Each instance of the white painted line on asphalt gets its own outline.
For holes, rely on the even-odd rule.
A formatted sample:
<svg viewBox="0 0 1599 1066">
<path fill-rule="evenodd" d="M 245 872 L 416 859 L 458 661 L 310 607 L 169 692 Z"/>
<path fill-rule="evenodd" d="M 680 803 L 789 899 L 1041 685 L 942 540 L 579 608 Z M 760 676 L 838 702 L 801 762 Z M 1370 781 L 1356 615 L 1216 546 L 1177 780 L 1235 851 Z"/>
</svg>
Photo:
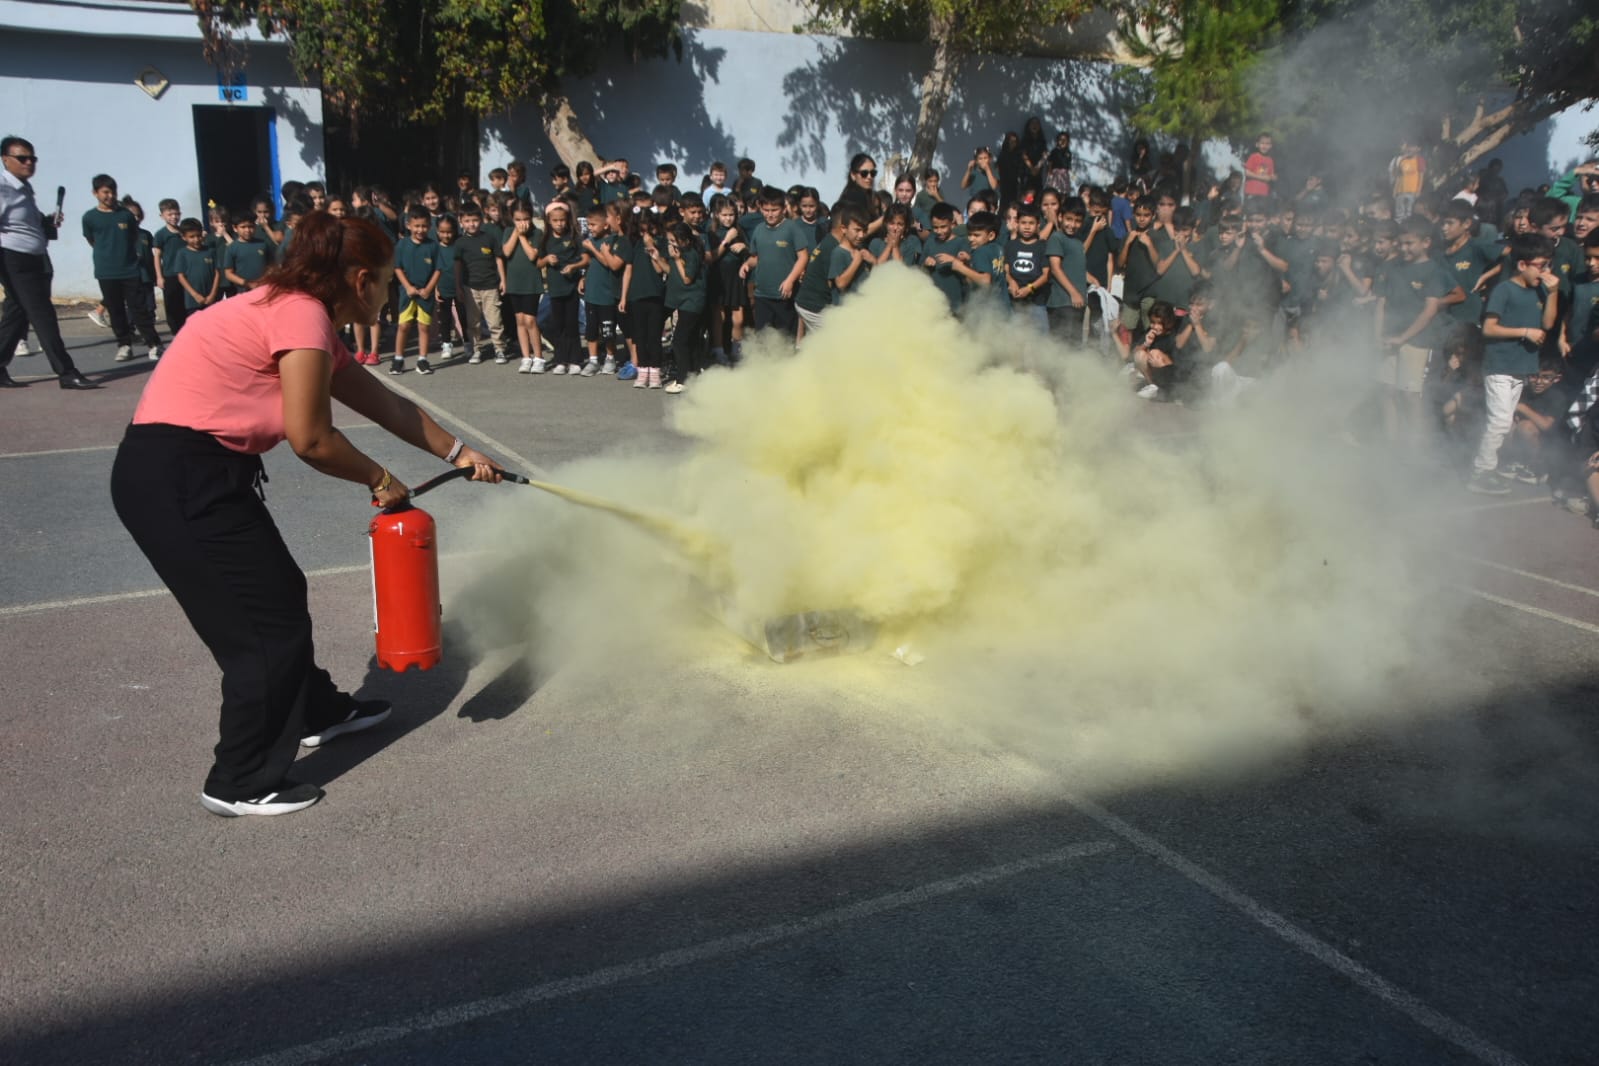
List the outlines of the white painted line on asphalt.
<svg viewBox="0 0 1599 1066">
<path fill-rule="evenodd" d="M 1372 996 L 1482 1062 L 1502 1066 L 1524 1066 L 1519 1059 L 1481 1037 L 1462 1024 L 1433 1009 L 1415 997 L 1274 912 L 1257 901 L 1090 800 L 1068 795 L 1065 799 L 1074 808 L 1126 842 L 1238 910 L 1271 933 L 1335 971 Z"/>
<path fill-rule="evenodd" d="M 466 432 L 465 436 L 486 445 L 500 456 L 514 460 L 521 469 L 515 472 L 545 480 L 548 476 L 548 471 L 511 448 L 435 402 L 408 388 L 388 381 L 387 387 L 412 401 L 429 412 L 439 421 L 449 423 Z"/>
<path fill-rule="evenodd" d="M 747 952 L 897 910 L 922 905 L 933 900 L 1067 862 L 1110 852 L 1118 846 L 1112 841 L 1093 841 L 1062 848 L 879 896 L 803 918 L 775 924 L 572 977 L 555 980 L 506 993 L 421 1013 L 384 1025 L 361 1029 L 234 1063 L 227 1066 L 300 1066 L 426 1033 L 451 1028 L 531 1006 L 659 974 L 663 972 Z"/>
<path fill-rule="evenodd" d="M 150 598 L 170 596 L 169 590 L 164 587 L 95 596 L 39 602 L 0 607 L 0 618 L 44 611 L 115 603 Z M 369 563 L 325 568 L 304 572 L 307 578 L 363 572 L 369 570 Z"/>
<path fill-rule="evenodd" d="M 1507 573 L 1524 578 L 1537 581 L 1568 590 L 1599 598 L 1599 590 L 1578 584 L 1566 582 L 1543 575 L 1492 561 L 1459 553 L 1450 552 L 1454 557 L 1473 564 Z"/>
<path fill-rule="evenodd" d="M 1544 619 L 1557 622 L 1593 634 L 1599 635 L 1599 626 L 1579 619 L 1507 598 L 1488 593 L 1474 588 L 1465 587 L 1465 591 L 1486 601 Z"/>
<path fill-rule="evenodd" d="M 120 443 L 104 445 L 10 453 L 0 453 L 0 460 L 11 459 L 26 459 L 107 451 L 115 451 L 121 444 Z M 343 430 L 351 430 L 377 428 L 375 423 L 363 422 L 337 427 Z"/>
</svg>

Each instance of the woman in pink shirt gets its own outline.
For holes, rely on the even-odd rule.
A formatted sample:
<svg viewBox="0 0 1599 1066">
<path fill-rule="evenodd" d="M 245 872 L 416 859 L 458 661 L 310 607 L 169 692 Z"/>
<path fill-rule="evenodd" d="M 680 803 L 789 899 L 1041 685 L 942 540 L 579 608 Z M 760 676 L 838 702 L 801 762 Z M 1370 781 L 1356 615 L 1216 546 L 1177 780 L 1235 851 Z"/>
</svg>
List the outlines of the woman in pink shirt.
<svg viewBox="0 0 1599 1066">
<path fill-rule="evenodd" d="M 355 363 L 337 335 L 346 324 L 372 324 L 387 301 L 392 270 L 393 243 L 374 222 L 315 212 L 303 217 L 289 251 L 260 287 L 191 316 L 152 374 L 114 462 L 111 496 L 118 514 L 223 670 L 219 744 L 199 800 L 206 809 L 222 816 L 286 814 L 313 805 L 323 791 L 286 778 L 298 749 L 377 725 L 390 714 L 387 701 L 358 701 L 335 687 L 328 673 L 315 664 L 305 576 L 291 556 L 264 504 L 262 454 L 286 438 L 300 459 L 325 474 L 364 485 L 377 505 L 400 502 L 409 490 L 377 462 L 360 451 L 333 425 L 332 400 L 336 399 L 405 441 L 473 474 L 473 480 L 499 481 L 497 466 Z"/>
</svg>

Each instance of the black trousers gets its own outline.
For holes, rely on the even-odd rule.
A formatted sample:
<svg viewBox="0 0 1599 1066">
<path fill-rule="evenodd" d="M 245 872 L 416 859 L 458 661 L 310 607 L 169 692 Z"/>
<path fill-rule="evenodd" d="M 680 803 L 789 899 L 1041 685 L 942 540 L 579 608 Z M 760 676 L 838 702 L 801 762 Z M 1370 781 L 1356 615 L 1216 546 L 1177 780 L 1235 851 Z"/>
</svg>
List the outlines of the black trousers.
<svg viewBox="0 0 1599 1066">
<path fill-rule="evenodd" d="M 135 327 L 141 341 L 148 346 L 156 346 L 161 342 L 155 328 L 150 288 L 137 278 L 125 279 L 97 279 L 118 346 L 132 345 Z"/>
<path fill-rule="evenodd" d="M 242 800 L 280 788 L 296 755 L 300 739 L 348 717 L 354 698 L 336 689 L 328 673 L 315 664 L 306 580 L 282 539 L 258 491 L 263 475 L 260 457 L 232 452 L 207 433 L 168 425 L 130 425 L 118 451 L 112 471 L 112 498 L 117 514 L 169 589 L 222 670 L 220 737 L 203 791 L 220 800 Z"/>
<path fill-rule="evenodd" d="M 690 375 L 703 369 L 703 357 L 702 334 L 704 326 L 704 312 L 700 310 L 685 310 L 680 308 L 676 311 L 677 319 L 673 341 L 671 378 L 680 382 L 686 381 Z"/>
<path fill-rule="evenodd" d="M 59 376 L 75 375 L 77 370 L 61 336 L 56 312 L 51 301 L 52 273 L 46 256 L 0 249 L 0 282 L 7 296 L 0 311 L 0 370 L 11 364 L 15 350 L 30 326 L 38 337 L 52 370 Z"/>
<path fill-rule="evenodd" d="M 174 338 L 185 322 L 188 314 L 185 302 L 185 293 L 176 275 L 163 277 L 163 304 L 166 322 L 170 333 Z"/>
<path fill-rule="evenodd" d="M 753 327 L 757 332 L 769 327 L 775 327 L 790 337 L 796 335 L 798 318 L 794 303 L 791 299 L 786 300 L 755 297 L 753 307 Z"/>
<path fill-rule="evenodd" d="M 629 300 L 629 311 L 635 331 L 634 337 L 638 352 L 638 367 L 642 369 L 660 368 L 663 357 L 662 336 L 666 314 L 663 298 L 655 297 Z"/>
<path fill-rule="evenodd" d="M 549 296 L 549 337 L 554 347 L 553 362 L 557 364 L 582 364 L 585 358 L 582 348 L 582 332 L 579 319 L 579 295 L 573 292 L 570 296 Z"/>
<path fill-rule="evenodd" d="M 1063 307 L 1047 308 L 1047 316 L 1050 335 L 1073 345 L 1081 345 L 1084 340 L 1084 327 L 1086 319 L 1087 306 L 1085 300 L 1085 308 Z"/>
</svg>

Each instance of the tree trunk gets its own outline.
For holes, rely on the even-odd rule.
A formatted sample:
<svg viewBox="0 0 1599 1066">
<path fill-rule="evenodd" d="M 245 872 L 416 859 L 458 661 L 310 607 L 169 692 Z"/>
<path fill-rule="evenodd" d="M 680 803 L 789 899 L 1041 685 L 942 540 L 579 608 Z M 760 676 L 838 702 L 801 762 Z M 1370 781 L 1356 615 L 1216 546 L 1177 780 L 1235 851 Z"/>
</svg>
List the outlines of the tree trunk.
<svg viewBox="0 0 1599 1066">
<path fill-rule="evenodd" d="M 912 174 L 918 174 L 930 165 L 938 146 L 940 127 L 951 97 L 959 63 L 955 42 L 955 21 L 953 15 L 935 12 L 929 17 L 929 38 L 934 47 L 933 61 L 921 81 L 919 110 L 913 145 L 907 168 Z"/>
<path fill-rule="evenodd" d="M 1537 97 L 1529 99 L 1519 99 L 1492 112 L 1486 112 L 1483 102 L 1478 100 L 1472 120 L 1457 130 L 1452 130 L 1449 118 L 1445 118 L 1443 128 L 1445 136 L 1442 148 L 1450 153 L 1446 158 L 1440 159 L 1429 179 L 1429 185 L 1435 189 L 1454 184 L 1462 174 L 1511 137 L 1526 132 L 1564 108 L 1565 104 L 1548 97 Z"/>
<path fill-rule="evenodd" d="M 574 169 L 579 161 L 587 160 L 597 166 L 604 161 L 582 128 L 580 121 L 567 96 L 557 90 L 544 95 L 541 101 L 542 124 L 546 135 L 563 163 Z"/>
</svg>

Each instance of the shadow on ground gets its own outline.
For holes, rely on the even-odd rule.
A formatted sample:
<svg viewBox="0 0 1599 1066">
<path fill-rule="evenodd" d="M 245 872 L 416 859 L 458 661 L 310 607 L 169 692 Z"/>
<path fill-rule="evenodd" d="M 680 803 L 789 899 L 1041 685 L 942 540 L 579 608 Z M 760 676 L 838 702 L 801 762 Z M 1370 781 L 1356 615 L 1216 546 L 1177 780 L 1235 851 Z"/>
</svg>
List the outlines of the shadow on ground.
<svg viewBox="0 0 1599 1066">
<path fill-rule="evenodd" d="M 702 879 L 530 907 L 510 919 L 459 924 L 403 943 L 387 938 L 360 952 L 238 971 L 237 980 L 127 998 L 119 1007 L 45 1029 L 14 1018 L 0 1042 L 0 1061 L 35 1064 L 227 1062 L 330 1039 L 315 1056 L 299 1051 L 273 1061 L 363 1063 L 873 1062 L 878 1063 L 1464 1063 L 1482 1060 L 1435 1035 L 1159 861 L 1069 796 L 1054 804 L 822 854 L 785 854 L 782 840 L 762 850 L 771 861 L 709 872 Z M 1309 750 L 1247 779 L 1138 789 L 1100 798 L 1110 810 L 1486 1040 L 1532 1063 L 1587 1063 L 1599 1032 L 1599 975 L 1590 940 L 1599 923 L 1599 741 L 1590 711 L 1599 683 L 1584 677 L 1507 702 L 1489 699 L 1452 715 Z M 473 717 L 499 718 L 517 707 L 534 681 L 515 663 L 466 703 Z M 1094 852 L 996 872 L 994 867 L 1096 842 Z M 393 1027 L 366 1046 L 339 1037 L 380 1026 Z M 373 889 L 403 892 L 403 869 Z M 460 672 L 437 675 L 440 701 Z"/>
</svg>

